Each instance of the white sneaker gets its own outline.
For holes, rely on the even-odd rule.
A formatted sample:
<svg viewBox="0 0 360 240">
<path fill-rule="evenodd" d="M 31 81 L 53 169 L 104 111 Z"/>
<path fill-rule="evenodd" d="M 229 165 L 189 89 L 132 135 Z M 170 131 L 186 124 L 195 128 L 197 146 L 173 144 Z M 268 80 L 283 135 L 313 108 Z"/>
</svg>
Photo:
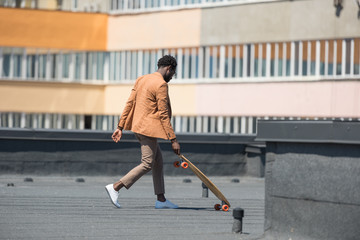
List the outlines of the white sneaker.
<svg viewBox="0 0 360 240">
<path fill-rule="evenodd" d="M 119 195 L 119 193 L 118 192 L 114 190 L 113 185 L 114 184 L 108 184 L 105 188 L 110 198 L 112 204 L 113 204 L 118 208 L 120 208 L 121 207 L 117 200 Z"/>
<path fill-rule="evenodd" d="M 156 209 L 177 209 L 178 207 L 179 206 L 173 203 L 168 200 L 167 200 L 164 202 L 156 201 L 155 206 Z"/>
</svg>

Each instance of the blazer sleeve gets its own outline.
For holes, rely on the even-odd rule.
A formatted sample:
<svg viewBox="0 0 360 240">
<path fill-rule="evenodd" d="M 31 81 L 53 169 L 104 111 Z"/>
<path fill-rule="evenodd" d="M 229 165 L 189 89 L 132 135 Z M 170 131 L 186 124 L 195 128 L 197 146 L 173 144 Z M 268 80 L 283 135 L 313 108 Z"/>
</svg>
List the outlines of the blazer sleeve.
<svg viewBox="0 0 360 240">
<path fill-rule="evenodd" d="M 124 127 L 129 114 L 134 105 L 136 97 L 136 93 L 137 85 L 139 80 L 138 78 L 134 86 L 131 91 L 131 93 L 127 101 L 118 123 L 118 127 L 121 129 L 125 128 Z M 125 130 L 129 130 L 131 129 L 127 129 Z"/>
<path fill-rule="evenodd" d="M 167 136 L 169 140 L 176 138 L 173 128 L 170 121 L 171 115 L 170 117 L 169 100 L 168 91 L 168 87 L 167 83 L 163 83 L 159 88 L 156 95 L 156 98 L 160 120 L 160 121 Z"/>
</svg>

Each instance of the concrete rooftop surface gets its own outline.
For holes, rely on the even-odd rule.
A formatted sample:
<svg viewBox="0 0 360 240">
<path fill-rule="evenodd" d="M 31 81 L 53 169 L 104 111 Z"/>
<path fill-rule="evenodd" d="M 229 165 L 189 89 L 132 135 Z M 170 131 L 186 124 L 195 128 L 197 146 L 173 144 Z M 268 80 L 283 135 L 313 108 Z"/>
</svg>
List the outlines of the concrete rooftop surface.
<svg viewBox="0 0 360 240">
<path fill-rule="evenodd" d="M 137 182 L 128 190 L 124 189 L 120 191 L 119 201 L 123 208 L 117 209 L 111 204 L 103 186 L 118 180 L 118 177 L 78 176 L 79 177 L 47 176 L 1 175 L 0 180 L 0 239 L 135 239 L 194 239 L 198 240 L 241 239 L 259 239 L 263 233 L 264 221 L 264 178 L 232 177 L 209 177 L 228 199 L 231 204 L 230 212 L 215 211 L 213 205 L 220 202 L 209 190 L 209 197 L 203 199 L 201 181 L 195 176 L 165 176 L 166 198 L 179 205 L 179 209 L 168 209 L 158 210 L 154 208 L 156 198 L 154 194 L 151 175 L 146 175 Z M 237 207 L 244 208 L 243 234 L 232 233 L 233 217 L 233 210 Z M 239 183 L 233 182 L 232 179 L 240 179 Z M 190 179 L 190 183 L 183 180 Z M 83 178 L 84 182 L 78 181 Z M 32 178 L 32 183 L 28 178 Z"/>
</svg>

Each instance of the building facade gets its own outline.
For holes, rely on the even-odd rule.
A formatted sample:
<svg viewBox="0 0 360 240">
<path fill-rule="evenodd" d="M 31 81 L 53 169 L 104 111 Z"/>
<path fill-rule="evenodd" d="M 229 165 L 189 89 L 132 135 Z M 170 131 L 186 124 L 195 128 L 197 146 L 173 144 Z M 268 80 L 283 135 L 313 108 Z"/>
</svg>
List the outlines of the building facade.
<svg viewBox="0 0 360 240">
<path fill-rule="evenodd" d="M 2 0 L 0 4 L 0 87 L 0 127 L 113 130 L 135 80 L 138 76 L 156 71 L 156 61 L 166 53 L 175 56 L 178 62 L 177 74 L 170 84 L 170 95 L 173 107 L 175 132 L 252 134 L 256 132 L 256 122 L 258 118 L 285 119 L 312 119 L 323 120 L 336 118 L 344 120 L 360 121 L 360 9 L 357 1 L 301 0 L 290 1 L 274 0 L 176 0 L 44 1 L 16 1 Z"/>
</svg>

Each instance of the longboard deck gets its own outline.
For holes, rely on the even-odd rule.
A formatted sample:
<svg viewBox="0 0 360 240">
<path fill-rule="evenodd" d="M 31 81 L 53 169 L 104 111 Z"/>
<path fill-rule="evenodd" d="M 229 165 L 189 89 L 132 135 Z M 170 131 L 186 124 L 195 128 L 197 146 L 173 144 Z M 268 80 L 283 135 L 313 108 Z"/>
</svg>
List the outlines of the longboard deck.
<svg viewBox="0 0 360 240">
<path fill-rule="evenodd" d="M 229 202 L 226 198 L 211 180 L 195 166 L 192 162 L 182 155 L 180 155 L 180 158 L 184 160 L 188 165 L 189 167 L 200 180 L 205 184 L 218 199 L 224 202 L 230 207 L 230 203 Z"/>
</svg>

